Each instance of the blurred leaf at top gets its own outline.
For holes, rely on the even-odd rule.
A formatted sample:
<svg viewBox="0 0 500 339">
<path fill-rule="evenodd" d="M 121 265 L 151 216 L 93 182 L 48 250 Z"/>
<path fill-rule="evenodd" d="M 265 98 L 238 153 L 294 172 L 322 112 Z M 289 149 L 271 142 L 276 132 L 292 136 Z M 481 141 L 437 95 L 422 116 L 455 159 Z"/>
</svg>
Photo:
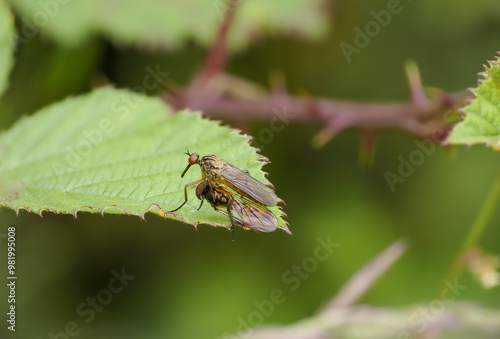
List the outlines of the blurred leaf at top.
<svg viewBox="0 0 500 339">
<path fill-rule="evenodd" d="M 39 109 L 55 102 L 70 95 L 74 95 L 89 90 L 90 84 L 95 77 L 94 72 L 98 67 L 102 52 L 102 45 L 95 39 L 90 39 L 84 44 L 70 48 L 51 48 L 50 44 L 37 36 L 24 45 L 21 38 L 19 45 L 19 51 L 16 55 L 16 61 L 11 73 L 9 85 L 0 101 L 0 127 L 5 128 L 11 125 L 21 116 L 25 114 L 30 114 Z"/>
<path fill-rule="evenodd" d="M 237 16 L 229 38 L 230 47 L 234 49 L 245 47 L 250 40 L 265 33 L 280 34 L 297 34 L 309 38 L 318 38 L 326 32 L 327 24 L 324 8 L 326 4 L 324 0 L 241 0 L 235 3 L 230 0 L 203 0 L 183 1 L 165 0 L 161 1 L 151 0 L 138 1 L 132 0 L 90 0 L 82 1 L 46 2 L 27 0 L 9 0 L 21 18 L 21 32 L 39 30 L 65 45 L 78 45 L 92 34 L 102 34 L 120 45 L 144 45 L 154 48 L 178 48 L 189 38 L 206 45 L 211 45 L 217 29 L 223 19 L 226 7 L 229 11 L 237 10 Z"/>
<path fill-rule="evenodd" d="M 216 154 L 249 171 L 258 181 L 267 182 L 261 168 L 263 164 L 254 148 L 249 145 L 249 138 L 215 122 L 203 118 L 198 114 L 183 112 L 174 115 L 160 99 L 147 97 L 130 91 L 102 88 L 90 93 L 55 104 L 19 121 L 10 129 L 0 136 L 0 205 L 16 210 L 24 209 L 40 214 L 45 211 L 75 214 L 80 211 L 135 215 L 143 217 L 149 211 L 164 216 L 163 211 L 173 210 L 184 201 L 183 186 L 202 177 L 199 170 L 193 169 L 182 179 L 181 174 L 187 163 L 186 148 L 201 154 Z M 226 216 L 217 212 L 207 204 L 198 211 L 199 203 L 193 190 L 189 190 L 189 202 L 175 214 L 192 224 L 203 223 L 226 226 L 230 223 Z M 282 228 L 286 227 L 281 217 L 281 212 L 277 206 L 270 208 L 276 215 Z"/>
<path fill-rule="evenodd" d="M 10 70 L 13 64 L 13 56 L 15 47 L 16 35 L 14 29 L 13 17 L 8 8 L 4 2 L 0 2 L 0 97 L 7 86 L 8 82 L 8 78 Z"/>
<path fill-rule="evenodd" d="M 489 66 L 485 71 L 480 74 L 483 78 L 477 88 L 473 90 L 475 97 L 468 106 L 463 109 L 465 113 L 465 119 L 454 127 L 446 141 L 449 144 L 465 144 L 469 145 L 476 144 L 485 144 L 497 150 L 500 150 L 500 63 L 499 65 L 500 58 L 496 57 L 494 61 L 489 62 Z"/>
</svg>

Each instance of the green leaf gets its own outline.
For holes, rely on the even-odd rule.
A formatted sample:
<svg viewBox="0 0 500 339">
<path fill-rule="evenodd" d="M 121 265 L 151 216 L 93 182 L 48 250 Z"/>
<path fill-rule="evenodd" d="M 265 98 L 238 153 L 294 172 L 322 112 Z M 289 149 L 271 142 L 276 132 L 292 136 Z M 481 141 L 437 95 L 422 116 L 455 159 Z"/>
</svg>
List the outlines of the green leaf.
<svg viewBox="0 0 500 339">
<path fill-rule="evenodd" d="M 475 97 L 467 106 L 463 108 L 465 115 L 465 119 L 457 124 L 453 129 L 445 142 L 447 144 L 463 145 L 464 144 L 470 145 L 475 144 L 485 144 L 496 150 L 500 150 L 500 63 L 499 65 L 500 58 L 496 57 L 494 61 L 489 62 L 489 67 L 487 67 L 485 72 L 479 73 L 482 77 L 477 88 L 473 90 Z"/>
<path fill-rule="evenodd" d="M 51 45 L 39 37 L 33 37 L 29 42 L 22 46 L 22 53 L 17 53 L 15 65 L 11 72 L 9 86 L 0 99 L 0 126 L 4 127 L 11 126 L 21 115 L 30 114 L 47 105 L 58 101 L 71 95 L 87 92 L 90 83 L 95 82 L 95 77 L 102 60 L 102 43 L 92 40 L 73 49 L 57 48 L 47 48 Z"/>
<path fill-rule="evenodd" d="M 4 1 L 0 1 L 0 97 L 8 85 L 8 77 L 14 62 L 13 57 L 17 38 L 14 29 L 14 22 L 13 17 Z"/>
<path fill-rule="evenodd" d="M 207 46 L 212 43 L 230 0 L 203 0 L 183 1 L 165 0 L 161 1 L 151 0 L 111 0 L 57 1 L 9 0 L 23 18 L 21 26 L 28 32 L 41 30 L 48 35 L 66 45 L 80 44 L 83 40 L 96 33 L 102 33 L 117 43 L 126 45 L 133 44 L 161 47 L 179 48 L 189 37 Z M 257 36 L 267 33 L 282 33 L 299 34 L 309 38 L 318 38 L 327 32 L 327 17 L 321 9 L 325 4 L 325 0 L 239 0 L 234 26 L 229 37 L 230 47 L 235 48 L 244 47 Z M 233 4 L 228 10 L 236 10 Z"/>
<path fill-rule="evenodd" d="M 147 211 L 164 216 L 164 211 L 173 210 L 184 201 L 183 186 L 202 177 L 198 168 L 193 168 L 181 180 L 181 174 L 187 164 L 186 148 L 201 154 L 216 154 L 241 168 L 248 169 L 253 177 L 263 182 L 267 182 L 261 168 L 263 164 L 255 149 L 249 145 L 249 138 L 216 123 L 202 118 L 198 113 L 182 112 L 174 115 L 160 99 L 146 97 L 129 91 L 103 88 L 86 95 L 66 100 L 43 109 L 33 116 L 22 119 L 0 137 L 0 206 L 5 206 L 17 211 L 23 209 L 40 214 L 44 211 L 75 214 L 80 211 L 137 215 L 143 217 Z M 187 222 L 194 224 L 203 223 L 228 226 L 229 221 L 225 215 L 215 211 L 207 204 L 198 212 L 199 201 L 191 189 L 188 203 L 176 213 Z M 278 206 L 273 208 L 282 228 L 287 230 Z"/>
</svg>

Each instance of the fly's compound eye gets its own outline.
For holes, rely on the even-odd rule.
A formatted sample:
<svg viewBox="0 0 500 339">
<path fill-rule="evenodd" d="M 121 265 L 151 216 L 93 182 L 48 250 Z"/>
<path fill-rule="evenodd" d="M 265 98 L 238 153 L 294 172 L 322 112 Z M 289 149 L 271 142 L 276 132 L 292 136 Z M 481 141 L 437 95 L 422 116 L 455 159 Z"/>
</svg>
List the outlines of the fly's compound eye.
<svg viewBox="0 0 500 339">
<path fill-rule="evenodd" d="M 197 199 L 203 200 L 205 197 L 209 189 L 209 186 L 207 182 L 205 181 L 201 183 L 196 187 L 196 196 L 199 198 Z"/>
<path fill-rule="evenodd" d="M 194 154 L 190 154 L 188 161 L 190 165 L 192 165 L 196 164 L 199 158 L 199 154 L 197 153 L 192 153 Z"/>
</svg>

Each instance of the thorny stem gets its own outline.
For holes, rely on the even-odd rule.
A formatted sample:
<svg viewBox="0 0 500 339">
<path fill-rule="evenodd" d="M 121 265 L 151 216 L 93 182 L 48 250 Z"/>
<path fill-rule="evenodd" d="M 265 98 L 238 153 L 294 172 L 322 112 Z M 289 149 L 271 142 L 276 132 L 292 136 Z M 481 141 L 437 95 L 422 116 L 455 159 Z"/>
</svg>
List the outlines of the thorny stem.
<svg viewBox="0 0 500 339">
<path fill-rule="evenodd" d="M 185 108 L 202 111 L 206 116 L 231 120 L 239 122 L 258 121 L 268 121 L 272 118 L 279 119 L 285 124 L 289 122 L 300 123 L 319 123 L 327 126 L 316 137 L 317 144 L 323 144 L 344 130 L 349 128 L 370 129 L 393 129 L 405 131 L 420 138 L 427 138 L 437 141 L 441 141 L 444 134 L 448 132 L 450 126 L 444 117 L 447 111 L 454 106 L 467 98 L 468 93 L 444 96 L 435 100 L 428 100 L 423 106 L 417 106 L 412 103 L 361 103 L 319 99 L 311 99 L 297 98 L 286 95 L 264 97 L 260 99 L 253 99 L 222 96 L 211 92 L 188 91 L 183 93 L 179 93 L 175 96 L 165 97 L 165 100 L 177 108 Z M 277 116 L 276 110 L 283 114 Z"/>
<path fill-rule="evenodd" d="M 406 242 L 403 240 L 398 240 L 386 249 L 373 260 L 367 264 L 345 283 L 341 288 L 336 296 L 324 306 L 322 308 L 321 312 L 326 312 L 332 309 L 337 308 L 346 307 L 352 305 L 359 300 L 394 263 L 397 260 L 406 252 L 407 248 Z"/>
</svg>

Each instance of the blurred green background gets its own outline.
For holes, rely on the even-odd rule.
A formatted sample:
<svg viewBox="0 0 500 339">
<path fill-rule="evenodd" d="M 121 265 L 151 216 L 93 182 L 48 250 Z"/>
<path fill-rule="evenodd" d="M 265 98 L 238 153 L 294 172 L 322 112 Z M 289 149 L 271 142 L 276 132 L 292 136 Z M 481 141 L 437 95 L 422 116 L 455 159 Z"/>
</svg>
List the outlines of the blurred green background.
<svg viewBox="0 0 500 339">
<path fill-rule="evenodd" d="M 372 168 L 364 168 L 358 161 L 359 133 L 346 131 L 321 149 L 312 148 L 311 140 L 321 126 L 290 124 L 261 150 L 273 162 L 265 167 L 279 196 L 285 200 L 292 237 L 281 231 L 263 235 L 238 229 L 235 243 L 226 229 L 202 225 L 196 231 L 192 226 L 150 215 L 143 221 L 136 217 L 81 214 L 75 217 L 45 213 L 42 217 L 22 211 L 19 216 L 9 210 L 0 210 L 0 224 L 4 235 L 9 225 L 17 225 L 17 322 L 19 338 L 45 338 L 63 331 L 69 321 L 77 322 L 81 338 L 214 338 L 239 331 L 242 321 L 252 325 L 289 324 L 314 314 L 360 267 L 400 237 L 408 240 L 411 249 L 360 301 L 369 305 L 397 307 L 431 300 L 438 291 L 454 257 L 498 175 L 500 164 L 498 154 L 482 147 L 462 148 L 447 153 L 438 148 L 392 193 L 383 175 L 387 171 L 397 173 L 400 155 L 405 158 L 416 149 L 414 137 L 398 132 L 384 131 L 378 135 L 376 156 Z M 332 1 L 327 8 L 329 31 L 324 39 L 317 41 L 274 36 L 263 39 L 232 55 L 227 71 L 268 87 L 269 74 L 277 70 L 285 75 L 290 93 L 356 101 L 407 101 L 409 97 L 403 66 L 409 59 L 418 63 L 425 85 L 454 93 L 477 85 L 477 75 L 500 48 L 500 3 L 496 0 L 402 2 L 403 10 L 348 64 L 339 48 L 341 42 L 353 43 L 355 26 L 361 27 L 372 19 L 370 11 L 386 8 L 388 1 Z M 108 81 L 120 87 L 134 87 L 143 79 L 145 66 L 159 64 L 161 69 L 170 73 L 169 81 L 185 86 L 206 57 L 206 48 L 190 40 L 177 50 L 117 46 L 99 36 L 71 49 L 63 48 L 40 33 L 17 51 L 10 87 L 2 99 L 1 129 L 8 128 L 20 117 L 67 96 L 86 92 L 92 87 Z M 136 277 L 88 323 L 77 312 L 78 306 L 107 287 L 114 269 Z M 337 243 L 339 247 L 296 285 L 282 277 L 298 276 L 289 271 L 313 255 L 320 239 Z M 475 301 L 490 308 L 500 305 L 499 289 L 485 290 L 467 274 L 460 280 L 468 287 L 458 299 Z M 497 212 L 480 243 L 488 252 L 500 253 L 500 216 Z M 285 300 L 261 318 L 251 316 L 274 289 L 282 290 Z M 2 313 L 6 310 L 6 284 L 0 286 Z M 255 124 L 247 132 L 255 136 L 267 123 Z M 0 238 L 1 258 L 5 258 L 6 238 Z M 0 276 L 6 276 L 6 264 L 0 264 Z M 0 337 L 4 337 L 7 326 L 0 326 Z"/>
</svg>

